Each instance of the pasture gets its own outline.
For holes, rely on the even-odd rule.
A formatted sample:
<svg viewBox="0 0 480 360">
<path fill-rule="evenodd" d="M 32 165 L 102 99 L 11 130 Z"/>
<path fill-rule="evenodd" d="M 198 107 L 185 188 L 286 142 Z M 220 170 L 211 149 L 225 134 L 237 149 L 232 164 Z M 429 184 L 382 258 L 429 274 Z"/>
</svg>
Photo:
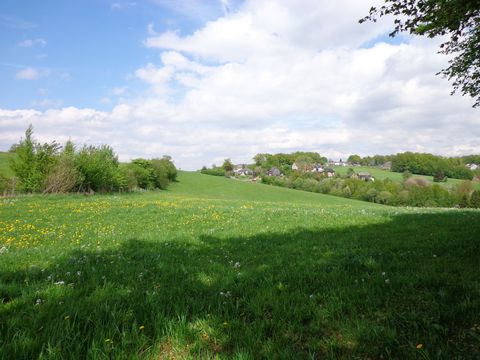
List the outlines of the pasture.
<svg viewBox="0 0 480 360">
<path fill-rule="evenodd" d="M 394 208 L 341 198 L 180 171 L 179 180 L 166 191 L 114 195 L 26 196 L 0 200 L 0 359 L 189 359 L 210 358 L 227 359 L 424 358 L 479 358 L 480 351 L 480 211 L 471 210 Z"/>
<path fill-rule="evenodd" d="M 344 166 L 333 166 L 334 170 L 341 175 L 346 175 L 349 169 L 352 168 L 356 173 L 363 172 L 368 172 L 376 179 L 380 180 L 389 179 L 399 183 L 404 181 L 402 173 L 394 172 L 376 167 L 364 166 L 342 167 Z M 437 183 L 449 188 L 460 185 L 464 180 L 458 179 L 448 178 L 446 182 Z M 418 178 L 423 179 L 430 184 L 434 184 L 432 176 L 412 174 L 412 178 Z M 480 190 L 480 182 L 474 180 L 474 188 Z"/>
</svg>

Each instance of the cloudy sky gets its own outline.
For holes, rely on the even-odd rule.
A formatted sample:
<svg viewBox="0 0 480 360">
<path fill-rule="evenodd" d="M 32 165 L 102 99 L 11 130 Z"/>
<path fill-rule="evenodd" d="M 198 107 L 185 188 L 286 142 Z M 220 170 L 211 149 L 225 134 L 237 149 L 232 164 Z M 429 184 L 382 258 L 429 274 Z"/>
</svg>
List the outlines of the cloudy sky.
<svg viewBox="0 0 480 360">
<path fill-rule="evenodd" d="M 73 1 L 1 0 L 0 7 L 0 149 L 4 151 L 20 139 L 29 123 L 34 124 L 35 136 L 42 141 L 71 139 L 77 144 L 110 144 L 123 161 L 138 157 L 150 158 L 170 154 L 179 168 L 195 169 L 230 158 L 236 163 L 250 162 L 253 155 L 260 152 L 316 151 L 330 158 L 344 158 L 353 153 L 368 155 L 412 151 L 451 155 L 480 153 L 480 110 L 471 108 L 473 101 L 460 95 L 450 96 L 451 83 L 434 74 L 447 65 L 447 58 L 436 53 L 440 41 L 406 36 L 390 40 L 391 19 L 373 24 L 357 24 L 377 0 L 91 0 Z"/>
</svg>

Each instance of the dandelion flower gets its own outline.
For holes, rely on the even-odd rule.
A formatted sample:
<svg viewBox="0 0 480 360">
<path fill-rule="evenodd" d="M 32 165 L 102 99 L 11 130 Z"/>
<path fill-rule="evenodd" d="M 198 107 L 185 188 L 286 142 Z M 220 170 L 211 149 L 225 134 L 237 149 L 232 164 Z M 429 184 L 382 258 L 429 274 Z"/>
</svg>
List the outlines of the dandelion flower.
<svg viewBox="0 0 480 360">
<path fill-rule="evenodd" d="M 145 327 L 144 325 L 141 325 L 139 328 L 140 331 L 143 331 Z"/>
</svg>

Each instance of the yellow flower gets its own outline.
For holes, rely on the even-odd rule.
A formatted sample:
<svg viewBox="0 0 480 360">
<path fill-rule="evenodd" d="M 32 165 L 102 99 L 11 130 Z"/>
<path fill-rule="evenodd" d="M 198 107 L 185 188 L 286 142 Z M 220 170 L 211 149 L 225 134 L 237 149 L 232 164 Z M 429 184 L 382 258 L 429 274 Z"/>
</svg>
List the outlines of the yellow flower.
<svg viewBox="0 0 480 360">
<path fill-rule="evenodd" d="M 422 349 L 423 345 L 423 344 L 420 343 L 416 345 L 416 349 Z"/>
<path fill-rule="evenodd" d="M 64 320 L 69 320 L 70 317 L 68 315 L 64 317 Z"/>
<path fill-rule="evenodd" d="M 140 331 L 144 330 L 145 326 L 143 325 L 142 324 L 139 328 Z"/>
</svg>

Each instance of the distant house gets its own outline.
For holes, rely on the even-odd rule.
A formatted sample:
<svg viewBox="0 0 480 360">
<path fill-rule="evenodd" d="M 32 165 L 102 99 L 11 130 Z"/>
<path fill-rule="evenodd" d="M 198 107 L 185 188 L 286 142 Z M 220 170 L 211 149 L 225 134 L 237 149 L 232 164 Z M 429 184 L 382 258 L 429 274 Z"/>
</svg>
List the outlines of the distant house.
<svg viewBox="0 0 480 360">
<path fill-rule="evenodd" d="M 292 165 L 291 169 L 294 171 L 298 171 L 299 168 L 297 163 L 295 161 Z"/>
<path fill-rule="evenodd" d="M 470 164 L 466 164 L 466 167 L 473 171 L 478 169 L 479 167 L 479 165 L 472 163 Z"/>
<path fill-rule="evenodd" d="M 271 169 L 267 171 L 267 176 L 280 176 L 282 175 L 281 172 L 278 168 L 274 167 L 271 168 Z"/>
<path fill-rule="evenodd" d="M 330 178 L 334 176 L 335 176 L 335 172 L 333 168 L 325 168 L 324 170 L 324 174 L 328 175 L 326 176 Z"/>
<path fill-rule="evenodd" d="M 239 168 L 241 169 L 236 169 L 234 170 L 234 174 L 238 176 L 244 175 L 245 176 L 249 176 L 253 175 L 253 171 L 251 169 L 247 168 Z"/>
<path fill-rule="evenodd" d="M 390 172 L 392 163 L 389 161 L 387 162 L 386 162 L 380 167 L 384 170 L 389 170 Z"/>
<path fill-rule="evenodd" d="M 313 168 L 309 171 L 316 173 L 323 173 L 324 171 L 324 169 L 322 165 L 320 164 L 315 164 L 311 167 Z"/>
<path fill-rule="evenodd" d="M 347 163 L 343 162 L 341 158 L 339 161 L 335 160 L 329 160 L 328 163 L 329 166 L 347 166 Z"/>
<path fill-rule="evenodd" d="M 365 181 L 374 181 L 374 179 L 372 175 L 368 172 L 360 172 L 357 174 L 358 178 L 359 179 Z"/>
</svg>

